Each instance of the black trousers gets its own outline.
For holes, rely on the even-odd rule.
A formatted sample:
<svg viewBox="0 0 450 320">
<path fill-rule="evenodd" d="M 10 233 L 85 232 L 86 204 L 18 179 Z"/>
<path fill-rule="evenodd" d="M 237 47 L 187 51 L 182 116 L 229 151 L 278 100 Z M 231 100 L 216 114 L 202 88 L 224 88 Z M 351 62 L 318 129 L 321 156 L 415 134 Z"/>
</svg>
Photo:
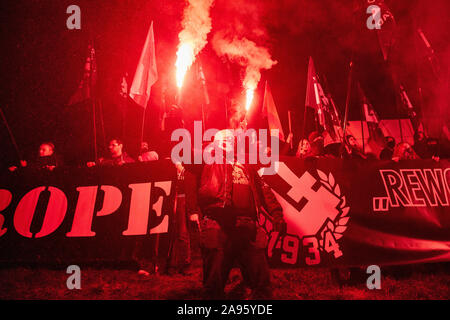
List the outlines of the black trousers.
<svg viewBox="0 0 450 320">
<path fill-rule="evenodd" d="M 257 232 L 253 232 L 244 228 L 233 226 L 222 227 L 217 221 L 206 218 L 202 221 L 201 241 L 203 264 L 203 283 L 207 297 L 214 299 L 223 297 L 225 287 L 230 271 L 237 264 L 240 268 L 245 281 L 250 287 L 255 298 L 270 298 L 271 293 L 270 286 L 270 272 L 265 251 L 267 243 L 267 237 L 265 233 L 261 228 L 257 228 L 256 222 L 253 222 Z"/>
<path fill-rule="evenodd" d="M 189 221 L 186 209 L 185 196 L 178 195 L 176 201 L 176 207 L 175 214 L 172 220 L 172 225 L 170 231 L 170 240 L 169 255 L 167 263 L 167 268 L 180 268 L 187 267 L 191 262 L 191 255 L 189 225 Z"/>
</svg>

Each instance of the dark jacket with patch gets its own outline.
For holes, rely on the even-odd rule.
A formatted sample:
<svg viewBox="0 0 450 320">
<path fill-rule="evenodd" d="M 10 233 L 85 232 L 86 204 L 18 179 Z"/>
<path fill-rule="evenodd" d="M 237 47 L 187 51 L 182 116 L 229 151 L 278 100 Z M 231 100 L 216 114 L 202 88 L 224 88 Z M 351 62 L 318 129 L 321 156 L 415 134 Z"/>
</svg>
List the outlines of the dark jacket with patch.
<svg viewBox="0 0 450 320">
<path fill-rule="evenodd" d="M 197 180 L 191 181 L 190 185 L 187 189 L 188 209 L 200 207 L 203 214 L 207 215 L 211 212 L 230 207 L 232 204 L 232 190 L 233 188 L 232 165 L 228 164 L 211 164 L 207 165 L 199 166 L 196 169 Z M 276 220 L 283 219 L 282 207 L 278 202 L 271 190 L 261 179 L 258 175 L 254 167 L 248 165 L 244 165 L 244 171 L 249 181 L 249 185 L 252 191 L 256 210 L 259 211 L 261 207 L 272 217 Z M 191 194 L 197 189 L 197 195 Z M 256 220 L 256 212 L 253 218 Z M 196 183 L 198 188 L 192 184 Z M 198 206 L 193 202 L 197 202 Z"/>
</svg>

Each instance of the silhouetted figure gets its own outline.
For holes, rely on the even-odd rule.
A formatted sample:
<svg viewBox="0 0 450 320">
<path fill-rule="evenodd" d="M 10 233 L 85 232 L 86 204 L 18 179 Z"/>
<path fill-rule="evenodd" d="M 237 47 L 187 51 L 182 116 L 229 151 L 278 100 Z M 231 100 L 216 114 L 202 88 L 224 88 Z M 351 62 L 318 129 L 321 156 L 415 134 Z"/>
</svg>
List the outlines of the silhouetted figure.
<svg viewBox="0 0 450 320">
<path fill-rule="evenodd" d="M 318 157 L 324 156 L 324 139 L 322 135 L 317 131 L 312 131 L 314 132 L 311 132 L 308 138 L 311 148 L 311 153 L 310 151 L 311 156 Z"/>
<path fill-rule="evenodd" d="M 393 155 L 395 146 L 396 146 L 396 142 L 394 138 L 390 136 L 387 136 L 385 139 L 385 148 L 381 151 L 379 156 L 380 160 L 391 160 Z"/>
<path fill-rule="evenodd" d="M 181 163 L 176 163 L 177 173 L 176 200 L 174 208 L 174 214 L 171 219 L 172 222 L 169 229 L 169 253 L 167 261 L 166 270 L 167 274 L 176 273 L 184 275 L 188 272 L 191 262 L 190 224 L 195 222 L 198 228 L 199 222 L 199 207 L 190 208 L 189 205 L 192 203 L 196 204 L 195 199 L 186 199 L 186 189 L 190 188 L 194 190 L 196 186 L 195 175 L 189 171 L 187 171 Z M 191 194 L 190 196 L 196 196 L 196 194 Z"/>
<path fill-rule="evenodd" d="M 429 159 L 433 156 L 432 155 L 428 147 L 427 139 L 425 135 L 422 131 L 416 131 L 414 135 L 414 143 L 413 148 L 416 153 L 420 158 L 425 159 Z"/>
<path fill-rule="evenodd" d="M 355 159 L 366 160 L 367 158 L 362 149 L 358 146 L 357 141 L 353 135 L 347 135 L 345 139 L 346 141 L 346 147 L 345 149 L 346 153 L 344 154 L 344 158 L 351 159 Z"/>
<path fill-rule="evenodd" d="M 439 144 L 438 140 L 430 137 L 426 137 L 422 131 L 417 131 L 414 135 L 414 143 L 413 148 L 416 154 L 422 159 L 430 159 L 439 160 L 440 155 Z"/>
</svg>

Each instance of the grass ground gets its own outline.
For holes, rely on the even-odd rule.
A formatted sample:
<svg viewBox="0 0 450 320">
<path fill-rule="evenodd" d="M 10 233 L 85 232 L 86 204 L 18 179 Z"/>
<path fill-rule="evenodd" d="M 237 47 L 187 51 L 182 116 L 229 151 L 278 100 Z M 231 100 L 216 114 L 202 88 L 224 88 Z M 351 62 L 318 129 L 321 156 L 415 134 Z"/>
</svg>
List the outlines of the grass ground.
<svg viewBox="0 0 450 320">
<path fill-rule="evenodd" d="M 0 299 L 107 299 L 149 299 L 153 300 L 166 299 L 187 299 L 191 300 L 202 299 L 201 280 L 201 265 L 199 260 L 195 260 L 188 275 L 175 275 L 153 274 L 146 278 L 139 276 L 136 271 L 124 269 L 81 267 L 81 290 L 69 290 L 66 286 L 66 281 L 69 276 L 64 269 L 30 268 L 8 268 L 0 269 Z M 382 269 L 381 290 L 368 290 L 364 281 L 368 276 L 362 271 L 359 278 L 352 278 L 356 282 L 351 284 L 338 285 L 331 275 L 329 269 L 272 269 L 273 289 L 274 299 L 283 300 L 315 299 L 319 300 L 388 299 L 405 299 L 409 300 L 424 299 L 450 299 L 450 272 L 448 264 L 412 266 Z M 228 299 L 241 299 L 239 288 L 241 278 L 239 270 L 233 269 L 226 290 Z"/>
</svg>

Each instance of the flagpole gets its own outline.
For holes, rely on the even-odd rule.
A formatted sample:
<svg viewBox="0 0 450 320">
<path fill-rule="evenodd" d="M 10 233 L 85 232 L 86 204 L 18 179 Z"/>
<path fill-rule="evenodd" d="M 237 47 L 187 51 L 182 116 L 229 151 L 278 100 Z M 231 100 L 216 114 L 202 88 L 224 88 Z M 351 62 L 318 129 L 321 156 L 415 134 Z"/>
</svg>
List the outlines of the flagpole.
<svg viewBox="0 0 450 320">
<path fill-rule="evenodd" d="M 291 121 L 291 113 L 289 109 L 288 112 L 288 120 L 289 130 L 289 134 L 293 133 L 292 132 Z M 292 150 L 293 148 L 293 138 L 292 136 L 290 143 L 290 146 Z"/>
<path fill-rule="evenodd" d="M 354 57 L 355 53 L 356 37 L 354 36 L 352 40 L 353 43 L 351 52 L 351 56 L 349 66 L 350 70 L 349 71 L 347 87 L 346 100 L 345 107 L 343 129 L 342 127 L 343 133 L 343 141 L 341 147 L 340 153 L 341 159 L 343 156 L 344 148 L 348 147 L 347 146 L 347 142 L 346 135 L 348 116 L 351 91 L 351 90 L 353 71 Z M 356 24 L 356 14 L 353 14 L 353 18 L 352 25 L 355 26 Z M 354 0 L 352 4 L 353 8 L 353 12 L 357 13 L 356 12 L 356 3 Z"/>
<path fill-rule="evenodd" d="M 121 107 L 121 116 L 122 120 L 121 133 L 121 138 L 124 139 L 125 137 L 126 127 L 125 129 L 126 121 L 126 117 L 127 111 L 126 113 L 127 105 L 127 98 L 129 93 L 127 80 L 128 76 L 128 72 L 125 72 L 125 74 L 122 78 L 121 89 L 120 93 L 123 99 L 122 98 L 120 103 Z"/>
<path fill-rule="evenodd" d="M 304 137 L 306 122 L 307 107 L 305 103 L 304 110 L 303 124 L 302 128 L 301 135 L 300 139 L 304 139 L 306 137 Z"/>
<path fill-rule="evenodd" d="M 130 90 L 129 96 L 138 104 L 143 108 L 140 142 L 142 144 L 144 137 L 146 110 L 149 100 L 151 91 L 151 87 L 157 80 L 157 73 L 155 52 L 153 28 L 153 20 L 150 25 L 144 45 L 141 54 Z"/>
<path fill-rule="evenodd" d="M 103 109 L 103 108 L 101 100 L 98 100 L 100 116 L 100 122 L 102 134 L 103 144 L 103 145 L 106 149 L 106 140 L 104 124 Z"/>
<path fill-rule="evenodd" d="M 97 160 L 98 158 L 97 142 L 97 138 L 96 121 L 95 100 L 96 99 L 92 98 L 92 103 L 93 121 L 93 126 L 94 150 L 94 159 Z"/>
<path fill-rule="evenodd" d="M 93 134 L 94 142 L 94 158 L 96 162 L 98 158 L 97 138 L 96 117 L 96 111 L 95 102 L 97 94 L 96 90 L 95 90 L 92 77 L 93 77 L 93 69 L 96 64 L 95 60 L 94 62 L 95 57 L 95 53 L 94 40 L 92 39 L 90 40 L 89 51 L 90 60 L 89 75 L 89 88 L 91 99 L 93 116 L 92 114 L 93 120 L 93 130 L 94 136 Z"/>
<path fill-rule="evenodd" d="M 147 108 L 145 107 L 143 111 L 142 125 L 141 128 L 142 128 L 141 130 L 141 134 L 139 146 L 139 151 L 141 145 L 144 140 L 144 134 L 145 122 L 146 110 Z"/>
<path fill-rule="evenodd" d="M 343 155 L 344 148 L 347 142 L 346 139 L 346 135 L 347 123 L 349 107 L 351 91 L 352 78 L 353 68 L 353 58 L 352 56 L 352 61 L 350 61 L 350 68 L 348 77 L 347 90 L 344 119 L 343 130 L 343 139 L 344 139 L 343 143 L 341 147 L 341 158 Z"/>
<path fill-rule="evenodd" d="M 364 130 L 364 120 L 363 122 L 365 112 L 364 109 L 364 104 L 362 104 L 361 113 L 361 129 L 362 145 L 362 150 L 364 154 L 365 152 L 365 147 Z"/>
<path fill-rule="evenodd" d="M 400 118 L 398 119 L 399 123 L 399 128 L 400 132 L 401 142 L 404 142 L 403 136 L 402 123 Z"/>
<path fill-rule="evenodd" d="M 206 124 L 205 121 L 205 117 L 204 108 L 205 104 L 207 105 L 211 104 L 210 103 L 209 97 L 206 85 L 206 79 L 203 71 L 202 64 L 200 59 L 198 59 L 198 69 L 199 67 L 198 74 L 199 76 L 202 84 L 203 94 L 204 100 L 201 105 L 202 119 L 203 127 L 203 131 L 205 131 Z"/>
<path fill-rule="evenodd" d="M 23 160 L 22 155 L 19 149 L 13 134 L 10 128 L 6 118 L 1 107 L 0 108 L 0 112 L 2 119 L 9 134 L 11 140 L 16 152 L 18 157 L 19 157 L 19 161 L 22 160 Z"/>
</svg>

